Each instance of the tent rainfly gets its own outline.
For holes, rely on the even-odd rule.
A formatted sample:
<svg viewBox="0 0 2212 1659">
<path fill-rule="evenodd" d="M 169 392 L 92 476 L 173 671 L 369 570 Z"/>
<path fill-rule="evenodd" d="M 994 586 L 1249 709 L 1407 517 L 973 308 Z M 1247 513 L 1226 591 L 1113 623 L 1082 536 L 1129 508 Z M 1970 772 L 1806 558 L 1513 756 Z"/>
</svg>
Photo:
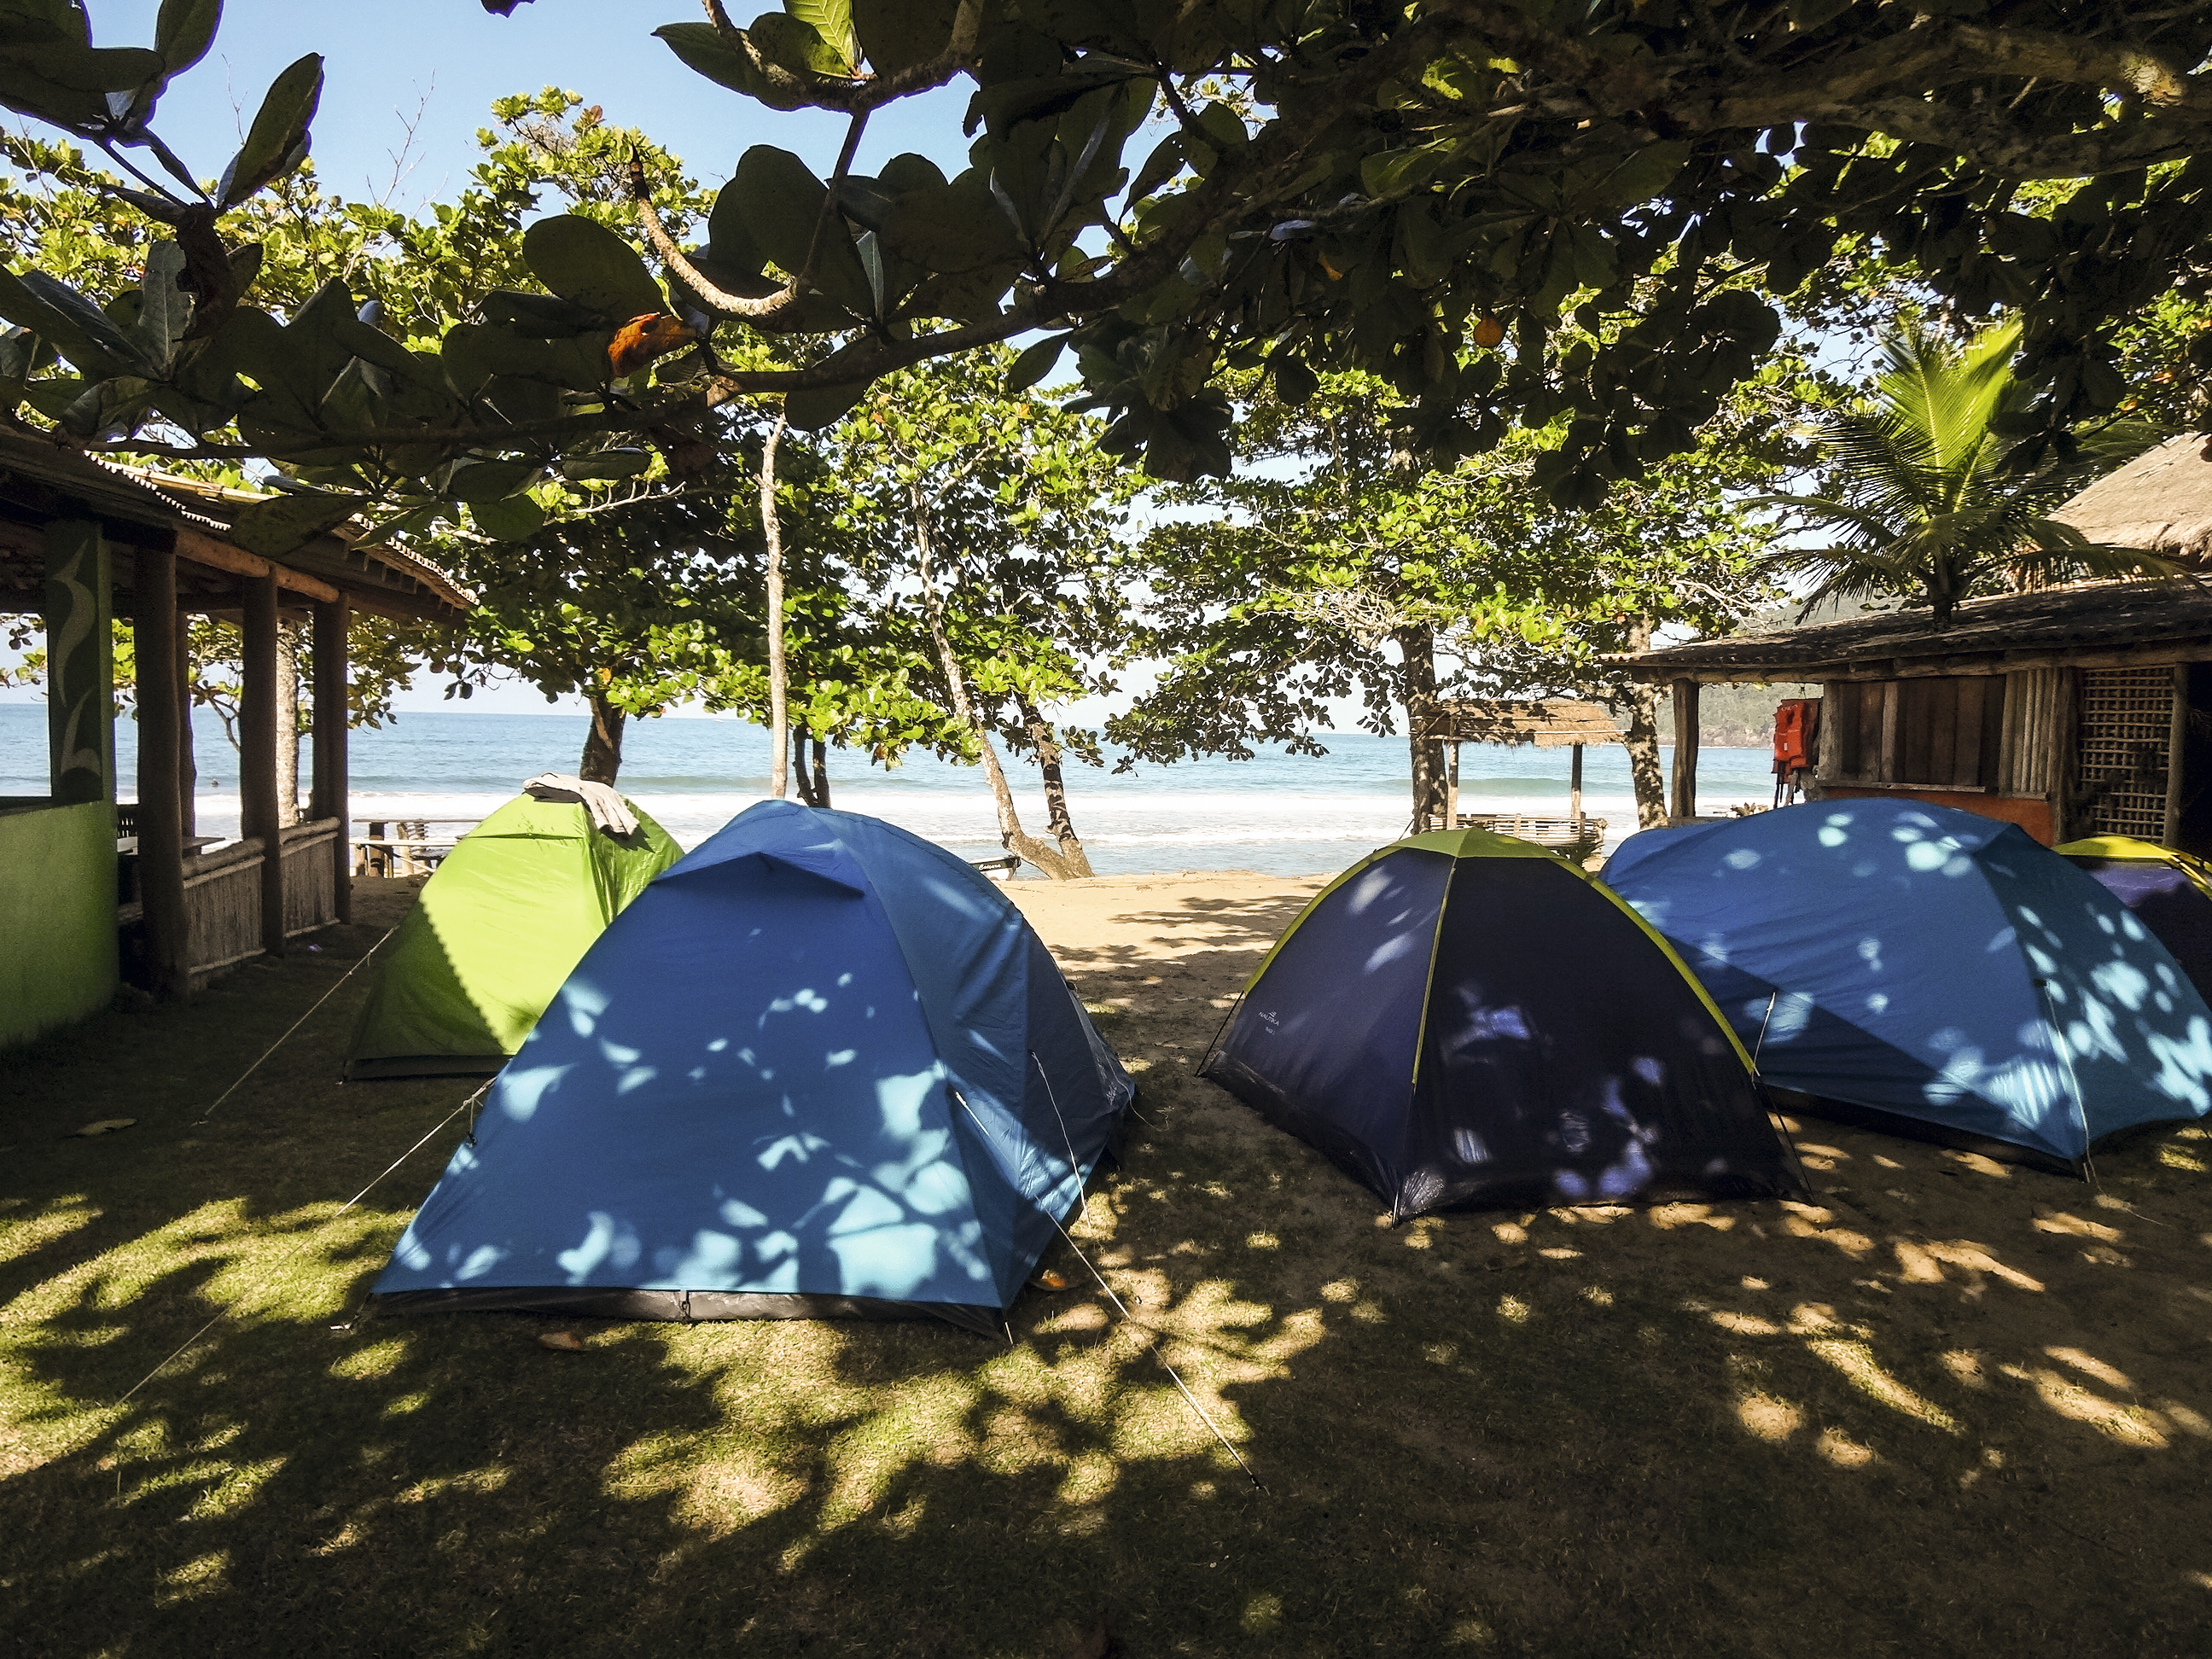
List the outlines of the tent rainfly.
<svg viewBox="0 0 2212 1659">
<path fill-rule="evenodd" d="M 2212 1108 L 2212 1012 L 2160 939 L 2103 885 L 2011 824 L 1911 799 L 1852 799 L 1817 802 L 1632 837 L 1607 864 L 1601 878 L 1671 940 L 1753 1050 L 1764 1079 L 1791 1108 L 2079 1174 L 2099 1141 L 2139 1124 L 2199 1118 Z"/>
<path fill-rule="evenodd" d="M 1000 889 L 946 850 L 871 817 L 763 800 L 657 878 L 593 944 L 491 1091 L 482 1120 L 409 1227 L 374 1290 L 382 1310 L 514 1308 L 644 1319 L 929 1316 L 994 1333 L 1103 1156 L 1135 1090 L 1036 935 Z"/>
<path fill-rule="evenodd" d="M 462 838 L 438 867 L 401 923 L 355 1027 L 343 1074 L 349 1080 L 441 1075 L 489 1075 L 500 1070 L 532 1030 L 562 982 L 611 921 L 682 854 L 661 827 L 630 803 L 637 830 L 623 837 L 595 829 L 586 807 L 572 798 L 545 799 L 527 793 L 506 804 Z"/>
<path fill-rule="evenodd" d="M 1787 1195 L 1802 1188 L 1744 1052 L 1720 1012 L 1661 937 L 1578 866 L 1527 842 L 1472 830 L 1423 834 L 1374 853 L 1320 893 L 1263 962 L 1200 1072 L 1376 1191 L 1398 1218 L 1445 1206 L 1602 1204 L 1679 1194 L 1704 1197 Z"/>
</svg>

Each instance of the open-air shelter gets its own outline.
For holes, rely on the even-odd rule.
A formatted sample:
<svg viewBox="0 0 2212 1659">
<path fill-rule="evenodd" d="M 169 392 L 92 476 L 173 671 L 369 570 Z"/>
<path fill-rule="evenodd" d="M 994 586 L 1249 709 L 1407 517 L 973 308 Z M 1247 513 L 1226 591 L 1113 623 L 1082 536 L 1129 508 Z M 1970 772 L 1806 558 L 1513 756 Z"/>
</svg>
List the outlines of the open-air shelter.
<svg viewBox="0 0 2212 1659">
<path fill-rule="evenodd" d="M 1585 838 L 1586 824 L 1583 805 L 1583 748 L 1590 744 L 1624 744 L 1626 739 L 1609 712 L 1600 703 L 1571 700 L 1455 700 L 1435 702 L 1413 714 L 1413 733 L 1416 739 L 1441 742 L 1448 745 L 1443 815 L 1419 811 L 1411 833 L 1472 828 L 1547 843 L 1578 843 Z M 1466 742 L 1571 749 L 1569 817 L 1460 814 L 1461 745 Z"/>
<path fill-rule="evenodd" d="M 288 939 L 348 916 L 347 626 L 354 609 L 404 620 L 458 621 L 472 599 L 431 566 L 400 550 L 328 533 L 273 558 L 239 546 L 232 524 L 256 497 L 119 467 L 29 432 L 0 429 L 0 614 L 38 614 L 46 631 L 50 783 L 46 795 L 0 799 L 0 1045 L 19 1042 L 104 1006 L 118 983 L 119 932 L 137 931 L 147 986 L 160 997 L 180 997 L 209 975 L 259 953 L 282 954 Z M 184 629 L 195 612 L 236 618 L 243 635 L 239 840 L 204 852 L 191 847 L 191 734 Z M 313 785 L 301 823 L 283 825 L 278 795 L 278 629 L 286 618 L 313 629 Z M 131 623 L 139 727 L 135 802 L 118 803 L 112 622 Z"/>
</svg>

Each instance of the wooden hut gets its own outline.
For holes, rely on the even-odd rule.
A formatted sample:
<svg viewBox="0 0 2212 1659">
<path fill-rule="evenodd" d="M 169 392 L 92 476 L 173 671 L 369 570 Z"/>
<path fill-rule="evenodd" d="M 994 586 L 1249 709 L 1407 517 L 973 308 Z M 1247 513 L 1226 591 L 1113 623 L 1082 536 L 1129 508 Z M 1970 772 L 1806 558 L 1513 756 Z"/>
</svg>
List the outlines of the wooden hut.
<svg viewBox="0 0 2212 1659">
<path fill-rule="evenodd" d="M 328 534 L 278 558 L 257 556 L 231 539 L 231 521 L 252 497 L 117 467 L 29 433 L 0 428 L 0 613 L 40 614 L 46 627 L 50 784 L 46 795 L 0 800 L 0 1047 L 104 1006 L 117 985 L 120 928 L 139 940 L 149 988 L 165 998 L 184 995 L 198 979 L 348 915 L 349 860 L 346 758 L 347 623 L 353 608 L 399 618 L 454 622 L 473 600 L 428 564 L 401 551 Z M 236 617 L 245 638 L 240 766 L 241 839 L 204 854 L 186 849 L 191 740 L 182 640 L 186 617 L 194 611 Z M 280 618 L 310 622 L 315 660 L 312 793 L 301 823 L 281 826 L 277 787 L 277 655 Z M 136 801 L 119 802 L 114 758 L 111 618 L 131 623 L 139 732 Z"/>
<path fill-rule="evenodd" d="M 1698 641 L 1618 659 L 1632 677 L 1672 685 L 1676 744 L 1672 816 L 1695 816 L 1698 690 L 1706 684 L 1812 681 L 1823 684 L 1815 789 L 1821 797 L 1901 794 L 2017 823 L 2046 845 L 2100 833 L 2132 836 L 2199 854 L 2212 854 L 2212 577 L 2187 574 L 2154 580 L 2082 582 L 1965 602 L 1939 629 L 1926 610 L 1903 611 L 1767 633 Z"/>
<path fill-rule="evenodd" d="M 1625 744 L 1625 737 L 1607 709 L 1598 703 L 1568 700 L 1515 701 L 1462 700 L 1436 702 L 1413 714 L 1413 736 L 1418 740 L 1439 741 L 1448 745 L 1444 812 L 1416 812 L 1415 834 L 1455 827 L 1486 829 L 1551 845 L 1571 846 L 1604 837 L 1606 821 L 1586 819 L 1583 805 L 1583 749 L 1588 744 Z M 1570 811 L 1568 817 L 1462 814 L 1459 810 L 1460 748 L 1464 742 L 1571 749 Z"/>
</svg>

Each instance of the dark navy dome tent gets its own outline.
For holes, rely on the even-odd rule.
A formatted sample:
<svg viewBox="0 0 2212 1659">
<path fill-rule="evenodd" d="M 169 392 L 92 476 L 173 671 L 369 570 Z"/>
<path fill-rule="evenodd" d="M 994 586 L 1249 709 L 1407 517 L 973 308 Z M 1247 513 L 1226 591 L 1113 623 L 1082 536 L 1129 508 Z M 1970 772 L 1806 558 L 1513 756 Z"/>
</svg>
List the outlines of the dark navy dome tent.
<svg viewBox="0 0 2212 1659">
<path fill-rule="evenodd" d="M 1421 835 L 1374 853 L 1318 895 L 1262 963 L 1201 1071 L 1273 1122 L 1310 1143 L 1388 1201 L 1399 1218 L 1448 1206 L 1605 1203 L 1668 1195 L 1775 1196 L 1802 1189 L 1745 1054 L 1718 1011 L 1656 933 L 1578 867 L 1528 842 L 1471 830 Z"/>
<path fill-rule="evenodd" d="M 593 944 L 491 1090 L 472 1143 L 459 1147 L 374 1287 L 380 1310 L 532 1308 L 653 1319 L 935 1315 L 977 1329 L 994 1330 L 1096 1167 L 1135 1091 L 1039 939 L 1001 890 L 945 849 L 869 817 L 771 801 L 756 805 L 651 884 Z"/>
<path fill-rule="evenodd" d="M 1603 878 L 1673 942 L 1725 1012 L 1770 1085 L 1802 1097 L 1805 1110 L 2077 1171 L 2095 1142 L 2137 1124 L 2202 1116 L 2212 1103 L 2212 1012 L 2170 952 L 2115 895 L 2013 824 L 1926 803 L 1856 798 L 1808 803 L 1668 834 L 1648 852 L 1633 836 L 1607 866 Z"/>
</svg>

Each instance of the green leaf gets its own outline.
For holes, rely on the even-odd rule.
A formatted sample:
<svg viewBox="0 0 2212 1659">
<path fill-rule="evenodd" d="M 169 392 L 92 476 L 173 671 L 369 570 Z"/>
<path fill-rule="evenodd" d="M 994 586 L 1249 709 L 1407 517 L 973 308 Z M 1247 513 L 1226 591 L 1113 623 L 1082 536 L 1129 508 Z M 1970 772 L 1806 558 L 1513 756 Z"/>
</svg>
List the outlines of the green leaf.
<svg viewBox="0 0 2212 1659">
<path fill-rule="evenodd" d="M 233 520 L 228 540 L 247 551 L 265 557 L 278 557 L 348 522 L 368 504 L 362 496 L 302 491 L 272 497 L 245 507 Z"/>
<path fill-rule="evenodd" d="M 1008 370 L 1003 388 L 1009 393 L 1020 392 L 1040 382 L 1055 366 L 1068 342 L 1069 336 L 1063 334 L 1048 337 L 1026 348 L 1017 356 Z"/>
<path fill-rule="evenodd" d="M 804 268 L 820 222 L 820 245 L 814 261 L 814 287 L 857 316 L 873 315 L 875 296 L 842 216 L 833 213 L 822 223 L 828 188 L 793 152 L 758 144 L 746 150 L 727 189 L 738 191 L 737 209 L 755 245 L 785 271 L 795 276 Z"/>
<path fill-rule="evenodd" d="M 441 344 L 441 360 L 452 389 L 465 399 L 477 397 L 494 377 L 510 376 L 577 391 L 590 391 L 605 384 L 610 374 L 606 351 L 613 338 L 612 330 L 558 342 L 532 338 L 492 325 L 463 324 L 448 330 Z"/>
<path fill-rule="evenodd" d="M 771 12 L 758 18 L 745 32 L 756 47 L 769 62 L 800 78 L 847 78 L 849 68 L 844 57 L 811 25 L 796 17 Z"/>
<path fill-rule="evenodd" d="M 573 482 L 611 482 L 637 476 L 649 470 L 653 459 L 653 452 L 646 448 L 622 447 L 566 457 L 558 464 L 562 476 Z"/>
<path fill-rule="evenodd" d="M 1005 264 L 1020 258 L 1021 246 L 1017 231 L 993 193 L 988 175 L 980 168 L 969 167 L 942 190 L 918 190 L 898 197 L 880 232 L 888 250 L 931 272 L 959 273 Z"/>
<path fill-rule="evenodd" d="M 849 76 L 857 72 L 861 57 L 860 41 L 855 29 L 850 0 L 784 0 L 786 13 L 811 27 L 836 55 L 837 67 L 835 72 Z"/>
<path fill-rule="evenodd" d="M 540 479 L 544 469 L 536 461 L 502 459 L 456 462 L 444 493 L 453 499 L 472 504 L 516 495 Z"/>
<path fill-rule="evenodd" d="M 717 192 L 708 222 L 708 262 L 718 270 L 740 278 L 760 278 L 768 258 L 745 225 L 743 207 L 744 195 L 732 181 Z"/>
<path fill-rule="evenodd" d="M 784 408 L 790 426 L 799 430 L 816 430 L 834 424 L 859 403 L 872 382 L 863 380 L 842 386 L 794 392 L 786 395 Z"/>
<path fill-rule="evenodd" d="M 533 275 L 560 297 L 617 324 L 642 314 L 665 313 L 667 305 L 659 287 L 637 252 L 624 239 L 592 220 L 571 213 L 541 220 L 531 226 L 523 237 L 522 253 Z"/>
<path fill-rule="evenodd" d="M 852 0 L 851 9 L 859 40 L 869 64 L 881 75 L 889 76 L 934 58 L 948 46 L 957 14 L 958 0 Z"/>
<path fill-rule="evenodd" d="M 323 86 L 323 59 L 319 54 L 308 53 L 288 67 L 271 85 L 240 149 L 225 171 L 217 191 L 217 204 L 225 210 L 240 204 L 270 182 L 298 166 L 306 158 L 310 141 L 310 125 L 318 108 Z"/>
<path fill-rule="evenodd" d="M 29 328 L 42 337 L 88 378 L 100 380 L 146 368 L 135 341 L 85 296 L 44 271 L 30 271 L 19 277 L 0 266 L 0 317 Z"/>
<path fill-rule="evenodd" d="M 191 318 L 193 304 L 177 283 L 185 266 L 183 252 L 174 241 L 157 241 L 148 252 L 142 285 L 140 313 L 134 332 L 140 353 L 161 377 L 167 375 Z"/>
<path fill-rule="evenodd" d="M 744 55 L 726 43 L 711 23 L 688 23 L 663 26 L 653 33 L 665 41 L 688 68 L 719 84 L 753 98 L 772 108 L 788 111 L 801 106 L 799 99 L 776 92 Z"/>
<path fill-rule="evenodd" d="M 469 511 L 479 530 L 496 540 L 507 542 L 524 541 L 543 526 L 548 517 L 545 509 L 526 493 L 506 497 L 469 503 Z"/>
<path fill-rule="evenodd" d="M 161 57 L 167 74 L 173 76 L 191 67 L 204 57 L 214 40 L 222 15 L 222 0 L 163 0 L 156 20 L 154 49 Z"/>
<path fill-rule="evenodd" d="M 486 295 L 477 307 L 482 320 L 506 328 L 517 334 L 544 339 L 565 339 L 604 330 L 606 325 L 602 314 L 554 295 L 522 290 L 496 289 Z"/>
<path fill-rule="evenodd" d="M 1318 377 L 1296 352 L 1279 346 L 1268 358 L 1267 369 L 1273 380 L 1277 394 L 1285 403 L 1293 405 L 1303 404 L 1319 390 Z"/>
</svg>

